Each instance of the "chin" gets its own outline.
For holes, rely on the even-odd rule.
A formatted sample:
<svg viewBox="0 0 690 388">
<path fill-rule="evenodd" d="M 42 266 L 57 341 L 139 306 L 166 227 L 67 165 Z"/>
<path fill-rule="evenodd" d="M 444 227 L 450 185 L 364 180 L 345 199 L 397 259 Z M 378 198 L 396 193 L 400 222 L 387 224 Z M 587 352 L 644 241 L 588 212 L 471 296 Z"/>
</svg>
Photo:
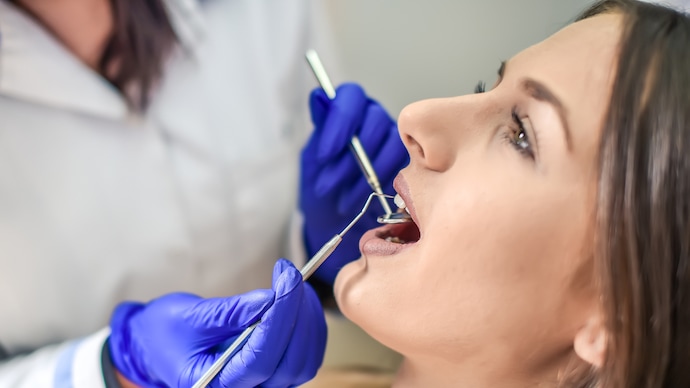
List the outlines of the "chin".
<svg viewBox="0 0 690 388">
<path fill-rule="evenodd" d="M 358 260 L 351 262 L 342 268 L 336 278 L 334 285 L 334 293 L 336 301 L 342 314 L 379 342 L 395 351 L 398 344 L 396 330 L 390 331 L 391 315 L 391 310 L 395 306 L 390 306 L 382 292 L 387 286 L 382 284 L 382 279 L 368 272 L 367 258 L 363 257 Z"/>
<path fill-rule="evenodd" d="M 334 285 L 334 295 L 339 308 L 342 314 L 369 334 L 376 338 L 369 330 L 374 323 L 381 318 L 381 312 L 385 310 L 385 306 L 380 306 L 381 302 L 380 299 L 372 296 L 377 294 L 376 286 L 377 282 L 373 280 L 371 275 L 368 271 L 366 258 L 363 257 L 348 264 L 342 268 L 336 278 Z"/>
<path fill-rule="evenodd" d="M 342 268 L 337 275 L 333 286 L 335 299 L 341 311 L 347 316 L 346 311 L 352 307 L 358 305 L 357 300 L 359 299 L 357 290 L 361 288 L 362 279 L 366 273 L 366 262 L 364 257 L 349 263 Z"/>
</svg>

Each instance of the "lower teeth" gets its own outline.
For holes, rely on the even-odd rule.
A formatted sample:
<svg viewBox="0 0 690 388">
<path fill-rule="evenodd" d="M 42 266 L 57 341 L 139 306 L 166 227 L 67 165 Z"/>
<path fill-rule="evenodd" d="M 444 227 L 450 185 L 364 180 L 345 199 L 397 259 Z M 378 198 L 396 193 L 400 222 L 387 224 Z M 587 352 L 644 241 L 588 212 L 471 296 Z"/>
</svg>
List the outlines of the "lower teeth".
<svg viewBox="0 0 690 388">
<path fill-rule="evenodd" d="M 401 244 L 405 244 L 405 241 L 397 237 L 390 236 L 386 238 L 385 241 L 395 243 Z"/>
</svg>

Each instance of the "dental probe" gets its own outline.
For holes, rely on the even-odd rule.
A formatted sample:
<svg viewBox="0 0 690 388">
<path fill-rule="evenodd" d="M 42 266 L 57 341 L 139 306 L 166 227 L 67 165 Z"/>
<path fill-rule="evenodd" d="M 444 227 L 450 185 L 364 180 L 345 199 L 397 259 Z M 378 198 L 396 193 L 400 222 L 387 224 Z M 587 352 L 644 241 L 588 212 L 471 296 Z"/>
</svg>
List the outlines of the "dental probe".
<svg viewBox="0 0 690 388">
<path fill-rule="evenodd" d="M 380 195 L 378 197 L 387 217 L 387 215 L 393 214 L 390 207 L 384 196 L 380 182 L 366 153 L 357 135 L 355 135 L 351 138 L 350 147 L 355 156 L 358 163 L 368 183 L 375 193 Z M 336 95 L 335 90 L 316 51 L 311 49 L 306 52 L 305 56 L 317 80 L 329 99 L 334 99 Z"/>
<path fill-rule="evenodd" d="M 369 207 L 374 196 L 388 198 L 393 198 L 392 196 L 376 193 L 371 193 L 368 197 L 362 209 L 346 227 L 323 245 L 302 268 L 300 271 L 304 282 L 308 279 L 333 252 L 340 243 L 345 235 L 361 218 Z M 230 359 L 239 349 L 244 344 L 255 329 L 261 323 L 261 319 L 246 328 L 211 366 L 193 386 L 192 388 L 204 388 L 208 386 Z"/>
</svg>

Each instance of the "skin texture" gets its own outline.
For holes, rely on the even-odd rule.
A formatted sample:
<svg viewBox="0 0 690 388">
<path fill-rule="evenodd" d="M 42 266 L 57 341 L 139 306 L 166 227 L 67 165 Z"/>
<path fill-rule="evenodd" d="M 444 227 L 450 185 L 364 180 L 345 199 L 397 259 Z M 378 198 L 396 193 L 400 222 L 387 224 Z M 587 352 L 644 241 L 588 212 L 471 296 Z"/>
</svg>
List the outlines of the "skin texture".
<svg viewBox="0 0 690 388">
<path fill-rule="evenodd" d="M 109 0 L 19 0 L 18 3 L 32 14 L 45 27 L 72 52 L 90 68 L 97 69 L 108 39 L 113 31 L 113 15 Z"/>
<path fill-rule="evenodd" d="M 382 254 L 371 232 L 360 241 L 364 257 L 344 267 L 335 282 L 336 299 L 344 314 L 384 344 L 406 356 L 396 380 L 396 387 L 429 386 L 496 387 L 554 386 L 573 365 L 596 362 L 587 352 L 601 351 L 601 339 L 591 325 L 600 320 L 598 294 L 593 283 L 592 248 L 599 139 L 612 85 L 621 26 L 621 15 L 606 14 L 576 23 L 511 58 L 493 89 L 485 93 L 416 102 L 402 110 L 398 128 L 412 159 L 396 186 L 415 217 L 422 235 L 419 241 L 394 254 Z M 528 78 L 544 84 L 562 103 L 567 135 L 556 108 L 523 82 Z M 524 124 L 524 133 L 512 119 L 513 110 Z M 534 157 L 517 149 L 530 149 Z"/>
</svg>

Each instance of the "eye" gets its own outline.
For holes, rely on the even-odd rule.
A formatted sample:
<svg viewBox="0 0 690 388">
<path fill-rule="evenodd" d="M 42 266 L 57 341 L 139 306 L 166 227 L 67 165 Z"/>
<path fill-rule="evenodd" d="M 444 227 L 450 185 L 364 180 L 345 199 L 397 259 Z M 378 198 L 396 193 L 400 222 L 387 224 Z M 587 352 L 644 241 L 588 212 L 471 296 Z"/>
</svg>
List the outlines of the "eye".
<svg viewBox="0 0 690 388">
<path fill-rule="evenodd" d="M 524 124 L 515 110 L 513 110 L 512 114 L 512 118 L 517 128 L 513 130 L 508 132 L 506 136 L 513 147 L 524 156 L 534 160 L 535 158 L 531 143 L 527 132 L 524 127 Z"/>
</svg>

